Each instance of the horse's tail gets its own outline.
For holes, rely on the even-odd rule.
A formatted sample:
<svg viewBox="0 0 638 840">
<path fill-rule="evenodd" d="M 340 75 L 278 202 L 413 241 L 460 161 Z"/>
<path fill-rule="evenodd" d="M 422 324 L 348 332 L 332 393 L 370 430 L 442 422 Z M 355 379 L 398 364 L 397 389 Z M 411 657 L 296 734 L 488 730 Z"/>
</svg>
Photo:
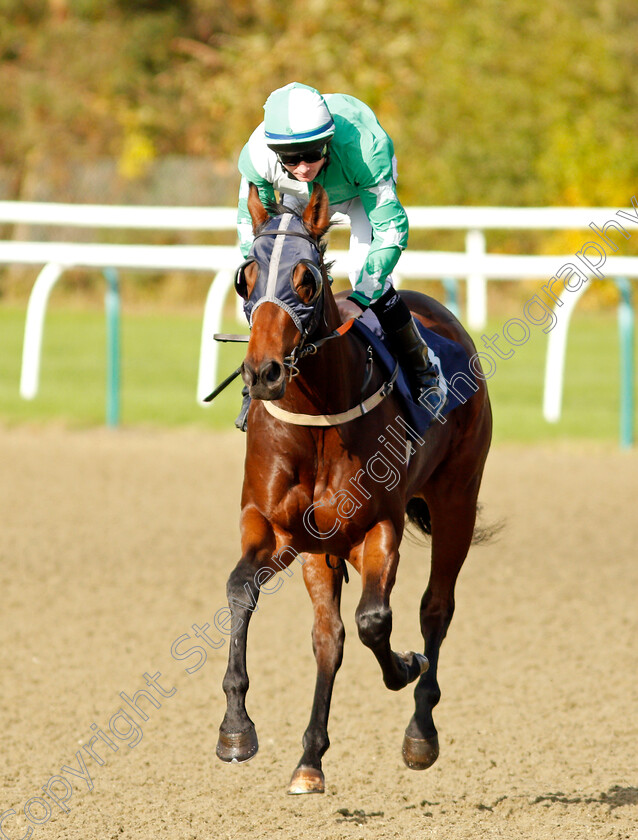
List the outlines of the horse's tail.
<svg viewBox="0 0 638 840">
<path fill-rule="evenodd" d="M 427 503 L 422 498 L 414 497 L 409 500 L 406 509 L 406 516 L 409 523 L 416 529 L 426 536 L 431 536 L 431 521 L 430 512 Z"/>
<path fill-rule="evenodd" d="M 427 503 L 422 498 L 414 497 L 407 503 L 406 516 L 409 524 L 425 536 L 431 536 L 431 518 L 429 509 Z M 497 522 L 490 525 L 480 526 L 476 524 L 474 530 L 472 541 L 472 545 L 484 544 L 491 541 L 501 530 L 505 524 L 501 522 Z M 481 509 L 480 503 L 477 507 L 477 515 L 480 515 Z"/>
</svg>

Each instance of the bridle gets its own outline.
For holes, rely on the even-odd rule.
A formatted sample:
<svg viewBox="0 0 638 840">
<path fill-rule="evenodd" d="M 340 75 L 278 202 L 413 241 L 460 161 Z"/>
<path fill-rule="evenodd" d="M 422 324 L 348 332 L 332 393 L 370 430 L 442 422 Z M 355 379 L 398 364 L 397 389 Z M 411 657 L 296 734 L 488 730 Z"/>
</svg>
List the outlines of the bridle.
<svg viewBox="0 0 638 840">
<path fill-rule="evenodd" d="M 266 291 L 252 306 L 250 312 L 250 324 L 255 311 L 261 303 L 268 301 L 280 307 L 290 315 L 300 332 L 300 339 L 288 356 L 284 357 L 283 363 L 288 372 L 288 382 L 300 373 L 299 364 L 304 357 L 316 354 L 325 343 L 342 336 L 352 327 L 355 319 L 351 319 L 325 336 L 310 342 L 323 316 L 325 324 L 325 290 L 321 252 L 315 239 L 305 232 L 287 230 L 289 220 L 278 229 L 260 231 L 253 239 L 270 236 L 277 237 L 296 236 L 308 241 L 319 254 L 319 264 L 303 259 L 299 261 L 304 263 L 314 276 L 317 286 L 309 304 L 301 303 L 307 307 L 313 304 L 308 321 L 305 326 L 299 316 L 285 301 L 275 295 L 276 276 L 271 279 L 279 270 L 278 262 L 274 267 L 269 266 L 269 273 Z M 363 395 L 372 378 L 373 357 L 372 348 L 368 345 L 366 368 L 359 403 L 346 411 L 327 415 L 313 415 L 290 412 L 275 405 L 268 401 L 264 401 L 264 406 L 268 413 L 280 420 L 294 425 L 313 426 L 334 426 L 349 422 L 364 415 L 374 408 L 392 392 L 399 370 L 397 362 L 391 376 L 368 398 L 364 400 Z M 258 261 L 253 255 L 254 241 L 247 262 Z M 277 261 L 281 254 L 281 249 L 277 254 Z M 293 289 L 296 296 L 300 299 L 298 293 Z"/>
<path fill-rule="evenodd" d="M 308 343 L 308 339 L 313 335 L 325 313 L 325 291 L 322 261 L 319 265 L 303 260 L 304 263 L 313 274 L 317 283 L 317 290 L 312 300 L 313 306 L 312 313 L 308 323 L 304 326 L 287 305 L 283 304 L 279 299 L 270 300 L 289 313 L 293 319 L 300 332 L 300 339 L 288 356 L 284 357 L 283 362 L 288 371 L 288 382 L 299 374 L 298 364 L 305 356 L 314 355 L 327 340 L 338 337 L 344 333 L 336 330 L 331 334 L 312 343 Z M 281 237 L 295 236 L 307 241 L 320 253 L 317 241 L 308 234 L 300 231 L 294 231 L 277 229 L 256 233 L 254 240 L 268 236 Z M 253 312 L 262 301 L 263 297 L 255 305 Z"/>
</svg>

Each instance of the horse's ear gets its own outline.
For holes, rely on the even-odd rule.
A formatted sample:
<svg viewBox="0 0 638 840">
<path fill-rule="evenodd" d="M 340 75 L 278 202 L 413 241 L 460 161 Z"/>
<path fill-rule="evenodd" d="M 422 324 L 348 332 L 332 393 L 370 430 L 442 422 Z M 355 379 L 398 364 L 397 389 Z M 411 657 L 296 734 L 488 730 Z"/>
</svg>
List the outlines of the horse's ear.
<svg viewBox="0 0 638 840">
<path fill-rule="evenodd" d="M 306 209 L 303 214 L 303 221 L 306 228 L 311 235 L 318 240 L 325 234 L 330 225 L 328 196 L 324 188 L 316 182 L 313 186 L 312 194 Z"/>
<path fill-rule="evenodd" d="M 259 226 L 268 220 L 270 216 L 264 207 L 259 196 L 259 192 L 257 187 L 252 182 L 249 186 L 249 192 L 247 204 L 252 221 L 253 227 L 253 233 L 256 233 Z"/>
</svg>

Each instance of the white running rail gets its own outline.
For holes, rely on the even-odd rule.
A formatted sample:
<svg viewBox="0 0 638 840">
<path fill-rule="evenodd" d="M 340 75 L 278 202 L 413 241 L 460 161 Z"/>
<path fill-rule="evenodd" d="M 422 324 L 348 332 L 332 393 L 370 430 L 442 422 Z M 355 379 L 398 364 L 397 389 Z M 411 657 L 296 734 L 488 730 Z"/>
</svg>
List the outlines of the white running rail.
<svg viewBox="0 0 638 840">
<path fill-rule="evenodd" d="M 37 394 L 44 317 L 50 292 L 65 269 L 78 267 L 205 271 L 215 274 L 205 305 L 197 391 L 199 401 L 216 386 L 217 346 L 211 336 L 220 329 L 223 303 L 232 284 L 233 271 L 242 259 L 235 246 L 133 245 L 0 241 L 0 264 L 43 265 L 32 291 L 27 313 L 20 394 L 29 399 Z M 408 207 L 410 229 L 466 230 L 466 252 L 405 251 L 394 273 L 395 280 L 456 278 L 467 280 L 467 318 L 470 328 L 483 329 L 487 315 L 487 280 L 550 278 L 561 265 L 574 260 L 574 256 L 531 256 L 487 253 L 484 230 L 501 229 L 533 230 L 570 229 L 586 230 L 593 223 L 603 226 L 606 220 L 616 217 L 616 208 Z M 148 230 L 235 231 L 236 211 L 232 208 L 208 208 L 89 205 L 0 201 L 0 224 L 24 224 Z M 555 310 L 559 320 L 549 336 L 544 395 L 544 413 L 547 420 L 556 421 L 560 415 L 564 362 L 569 319 L 580 293 L 564 293 Z M 606 276 L 638 277 L 638 257 L 608 257 L 605 268 Z M 331 251 L 335 276 L 347 276 L 347 252 Z"/>
</svg>

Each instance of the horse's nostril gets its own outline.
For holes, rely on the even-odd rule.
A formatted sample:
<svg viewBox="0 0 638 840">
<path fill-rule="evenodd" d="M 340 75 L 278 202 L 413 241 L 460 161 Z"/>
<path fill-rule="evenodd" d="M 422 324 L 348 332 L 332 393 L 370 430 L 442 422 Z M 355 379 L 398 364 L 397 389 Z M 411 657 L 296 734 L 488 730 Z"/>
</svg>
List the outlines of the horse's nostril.
<svg viewBox="0 0 638 840">
<path fill-rule="evenodd" d="M 257 382 L 257 377 L 255 372 L 251 365 L 244 361 L 241 367 L 241 375 L 244 382 L 249 387 Z"/>
<path fill-rule="evenodd" d="M 278 362 L 273 361 L 267 366 L 266 366 L 262 372 L 262 382 L 269 384 L 273 384 L 279 381 L 282 375 L 282 367 Z"/>
</svg>

